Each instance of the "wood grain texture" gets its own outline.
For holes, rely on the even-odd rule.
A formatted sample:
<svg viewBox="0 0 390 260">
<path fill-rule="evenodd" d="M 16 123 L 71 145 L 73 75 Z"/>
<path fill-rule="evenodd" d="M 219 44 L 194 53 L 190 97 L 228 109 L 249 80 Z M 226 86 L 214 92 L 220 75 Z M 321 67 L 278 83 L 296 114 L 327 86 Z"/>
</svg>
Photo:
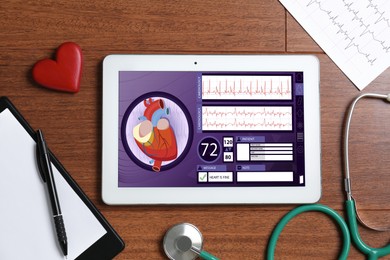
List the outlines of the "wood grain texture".
<svg viewBox="0 0 390 260">
<path fill-rule="evenodd" d="M 323 51 L 312 38 L 308 35 L 297 21 L 293 17 L 290 13 L 287 13 L 286 18 L 286 34 L 287 39 L 286 44 L 286 48 L 288 52 L 292 52 L 313 53 L 323 53 Z"/>
<path fill-rule="evenodd" d="M 0 95 L 7 95 L 34 128 L 42 128 L 50 148 L 125 241 L 127 248 L 115 259 L 164 259 L 161 244 L 163 235 L 170 226 L 179 222 L 190 222 L 198 226 L 205 238 L 205 249 L 223 259 L 263 259 L 270 234 L 282 216 L 292 209 L 294 205 L 226 206 L 126 206 L 114 207 L 105 205 L 101 199 L 101 164 L 102 60 L 107 55 L 115 53 L 184 53 L 196 54 L 201 53 L 266 54 L 306 53 L 318 55 L 321 67 L 322 198 L 320 202 L 337 210 L 340 214 L 344 214 L 344 195 L 342 183 L 342 167 L 341 152 L 342 130 L 346 108 L 359 92 L 334 63 L 322 51 L 277 0 L 225 1 L 95 1 L 89 0 L 81 1 L 69 0 L 64 2 L 54 1 L 2 1 L 0 8 Z M 390 141 L 388 136 L 390 108 L 387 104 L 373 100 L 368 100 L 360 103 L 354 116 L 351 134 L 351 162 L 354 192 L 362 213 L 367 221 L 375 225 L 390 225 L 389 174 L 387 169 L 390 162 L 388 154 Z M 293 220 L 281 235 L 276 251 L 277 259 L 335 259 L 340 249 L 341 237 L 333 222 L 325 216 L 315 213 L 308 213 Z M 63 93 L 47 90 L 34 83 L 31 77 L 31 68 L 37 60 L 52 56 L 58 46 L 65 41 L 74 41 L 81 46 L 84 56 L 84 63 L 80 91 L 76 94 Z M 360 228 L 364 240 L 375 246 L 381 246 L 389 242 L 390 232 L 379 233 Z M 388 69 L 363 92 L 390 92 L 390 71 Z M 349 259 L 365 259 L 362 254 L 352 247 Z"/>
</svg>

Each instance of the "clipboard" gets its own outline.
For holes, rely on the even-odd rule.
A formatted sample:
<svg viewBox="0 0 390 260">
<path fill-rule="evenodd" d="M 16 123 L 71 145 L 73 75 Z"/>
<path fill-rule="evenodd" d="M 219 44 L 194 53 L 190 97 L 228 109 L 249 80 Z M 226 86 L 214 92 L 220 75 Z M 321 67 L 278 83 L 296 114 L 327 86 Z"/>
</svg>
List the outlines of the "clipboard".
<svg viewBox="0 0 390 260">
<path fill-rule="evenodd" d="M 54 155 L 50 152 L 53 170 L 63 177 L 56 177 L 56 183 L 58 178 L 65 181 L 59 183 L 60 186 L 64 186 L 64 189 L 69 190 L 71 194 L 78 202 L 85 211 L 85 222 L 94 222 L 100 233 L 97 234 L 93 239 L 91 244 L 87 244 L 85 248 L 81 248 L 78 254 L 70 258 L 79 260 L 88 259 L 111 259 L 124 249 L 124 242 L 104 217 L 89 199 Z M 16 108 L 7 97 L 0 97 L 0 115 L 7 116 L 13 120 L 12 116 L 15 118 L 32 139 L 32 140 L 26 136 L 31 141 L 30 146 L 36 142 L 36 135 L 34 130 L 17 110 Z M 12 243 L 5 246 L 19 248 L 21 249 L 15 252 L 16 257 L 19 255 L 23 245 L 13 245 L 12 242 L 13 233 L 9 232 L 2 238 L 6 241 L 1 241 L 1 234 L 0 239 L 1 243 Z M 19 203 L 16 201 L 12 201 L 13 197 L 8 197 L 8 203 L 0 204 L 1 212 L 7 211 L 7 207 Z M 52 224 L 49 219 L 47 224 L 53 231 L 53 244 L 58 244 L 55 235 L 53 222 Z M 66 219 L 66 213 L 63 207 L 65 226 L 68 229 L 70 216 L 68 218 L 68 225 Z M 58 255 L 59 259 L 64 259 L 57 247 L 53 250 L 58 251 Z M 40 213 L 44 215 L 44 216 L 49 215 L 49 204 L 47 204 L 47 212 Z M 43 183 L 41 187 L 36 187 L 36 190 L 40 189 L 44 192 L 46 192 Z M 0 232 L 5 233 L 1 228 L 6 229 L 7 227 L 5 223 L 3 226 L 0 226 Z M 72 212 L 77 217 L 72 219 L 78 219 L 76 218 L 83 213 L 77 212 Z M 13 228 L 12 230 L 23 235 L 23 230 L 16 230 Z M 0 214 L 0 222 L 4 218 L 7 220 L 5 215 Z M 0 183 L 3 176 L 0 164 Z M 7 147 L 0 142 L 0 156 L 2 147 Z M 31 199 L 31 201 L 38 200 L 40 196 L 37 196 Z M 1 251 L 0 249 L 0 258 L 4 259 Z M 4 182 L 8 181 L 13 178 L 9 176 L 8 180 L 4 180 Z M 41 239 L 37 233 L 36 238 L 37 240 Z M 0 129 L 5 126 L 0 123 Z M 69 239 L 71 238 L 68 236 L 69 243 L 73 243 Z M 47 202 L 43 199 L 40 203 Z M 4 195 L 0 190 L 0 196 Z M 29 219 L 25 217 L 24 220 L 29 221 Z M 61 194 L 59 193 L 60 201 L 61 199 Z M 32 160 L 36 158 L 28 158 Z M 14 255 L 11 259 L 15 259 Z M 75 197 L 72 193 L 77 195 Z M 37 182 L 42 180 L 38 179 Z M 50 245 L 46 245 L 48 248 Z"/>
</svg>

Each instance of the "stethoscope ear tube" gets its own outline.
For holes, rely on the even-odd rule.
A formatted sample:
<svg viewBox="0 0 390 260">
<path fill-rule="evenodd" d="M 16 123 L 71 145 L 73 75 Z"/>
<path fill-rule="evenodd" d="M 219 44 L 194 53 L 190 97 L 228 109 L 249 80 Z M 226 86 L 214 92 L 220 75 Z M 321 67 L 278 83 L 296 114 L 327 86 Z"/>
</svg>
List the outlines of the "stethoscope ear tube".
<svg viewBox="0 0 390 260">
<path fill-rule="evenodd" d="M 339 258 L 343 260 L 346 259 L 349 253 L 351 242 L 350 234 L 347 225 L 341 216 L 337 212 L 330 208 L 324 205 L 320 204 L 312 204 L 300 206 L 294 209 L 288 213 L 283 217 L 275 228 L 270 238 L 267 249 L 267 260 L 273 260 L 275 252 L 277 241 L 281 232 L 286 225 L 291 220 L 296 216 L 304 212 L 313 211 L 318 211 L 326 214 L 332 217 L 336 221 L 339 226 L 341 230 L 343 235 L 344 241 L 341 252 Z"/>
<path fill-rule="evenodd" d="M 356 201 L 352 194 L 351 181 L 349 161 L 349 135 L 352 118 L 353 113 L 354 109 L 358 102 L 360 100 L 364 98 L 372 98 L 381 99 L 389 103 L 390 103 L 390 94 L 365 93 L 356 97 L 352 102 L 350 106 L 346 115 L 344 131 L 343 155 L 344 159 L 344 182 L 347 201 L 353 201 L 354 206 L 354 210 L 356 217 L 362 225 L 370 229 L 378 231 L 389 231 L 390 227 L 373 227 L 365 222 L 360 216 L 356 205 Z"/>
<path fill-rule="evenodd" d="M 390 103 L 390 94 L 386 95 L 382 94 L 370 93 L 364 93 L 355 98 L 352 102 L 348 110 L 345 121 L 344 132 L 343 154 L 344 160 L 344 175 L 345 188 L 347 199 L 348 200 L 352 200 L 351 180 L 350 176 L 349 157 L 349 135 L 352 118 L 353 112 L 356 105 L 360 99 L 365 98 L 375 98 L 384 100 Z"/>
</svg>

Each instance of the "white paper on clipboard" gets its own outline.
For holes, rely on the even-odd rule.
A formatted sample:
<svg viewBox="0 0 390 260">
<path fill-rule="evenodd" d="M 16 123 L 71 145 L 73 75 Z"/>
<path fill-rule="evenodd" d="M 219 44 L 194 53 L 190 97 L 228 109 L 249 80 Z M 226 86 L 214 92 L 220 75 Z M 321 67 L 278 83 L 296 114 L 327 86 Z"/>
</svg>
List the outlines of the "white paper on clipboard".
<svg viewBox="0 0 390 260">
<path fill-rule="evenodd" d="M 49 201 L 45 186 L 40 177 L 36 161 L 36 143 L 8 109 L 6 109 L 0 113 L 0 259 L 64 259 L 57 240 Z M 87 249 L 106 233 L 106 231 L 92 213 L 62 176 L 56 167 L 52 165 L 68 239 L 68 259 L 74 259 Z"/>
</svg>

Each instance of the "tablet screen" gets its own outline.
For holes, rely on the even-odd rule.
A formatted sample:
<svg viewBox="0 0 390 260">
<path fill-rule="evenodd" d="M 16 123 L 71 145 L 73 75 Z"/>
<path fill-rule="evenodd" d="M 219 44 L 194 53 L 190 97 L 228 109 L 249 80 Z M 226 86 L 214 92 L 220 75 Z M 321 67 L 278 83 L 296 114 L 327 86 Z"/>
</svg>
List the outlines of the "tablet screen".
<svg viewBox="0 0 390 260">
<path fill-rule="evenodd" d="M 303 72 L 222 72 L 119 71 L 118 180 L 118 187 L 213 187 L 256 186 L 305 186 L 304 113 L 304 91 Z"/>
</svg>

